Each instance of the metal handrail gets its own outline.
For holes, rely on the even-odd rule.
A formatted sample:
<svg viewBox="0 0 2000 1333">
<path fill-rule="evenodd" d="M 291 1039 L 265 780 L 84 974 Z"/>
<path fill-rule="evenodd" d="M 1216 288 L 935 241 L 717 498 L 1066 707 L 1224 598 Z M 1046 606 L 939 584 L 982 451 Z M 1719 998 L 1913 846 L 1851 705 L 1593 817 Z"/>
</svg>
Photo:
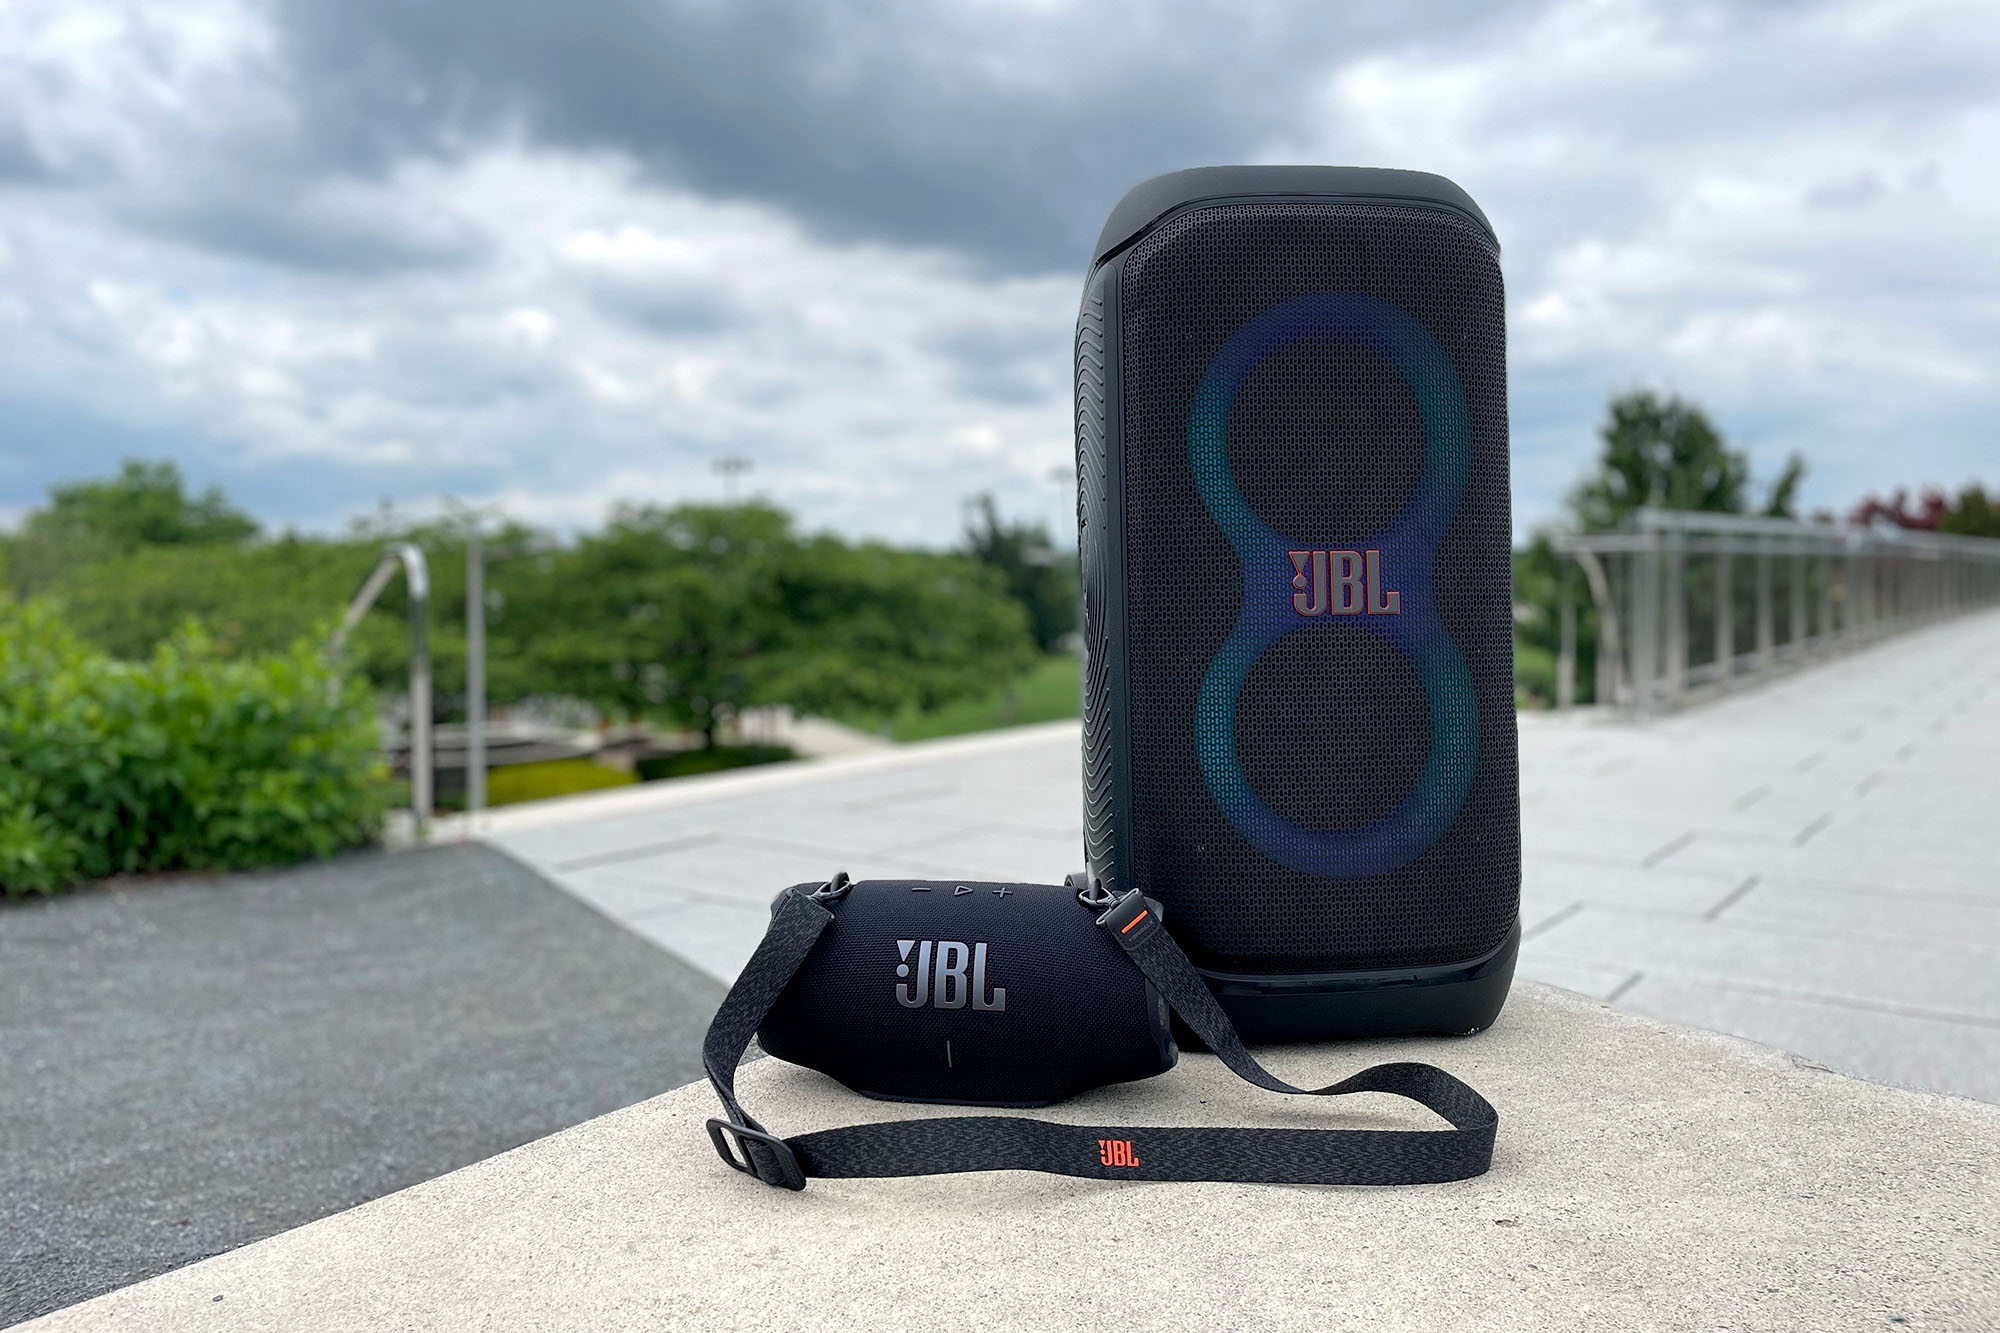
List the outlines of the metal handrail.
<svg viewBox="0 0 2000 1333">
<path fill-rule="evenodd" d="M 420 831 L 433 815 L 434 769 L 430 659 L 427 633 L 430 590 L 426 557 L 419 546 L 406 542 L 388 545 L 350 603 L 328 644 L 328 659 L 338 659 L 349 636 L 400 567 L 404 574 L 409 603 L 410 664 L 410 771 L 412 806 Z"/>
<path fill-rule="evenodd" d="M 1581 565 L 1601 624 L 1596 695 L 1599 703 L 1614 703 L 1642 715 L 1732 688 L 1735 679 L 1753 677 L 1875 640 L 1886 634 L 1978 607 L 2000 604 L 2000 540 L 1907 530 L 1887 524 L 1859 525 L 1718 513 L 1643 508 L 1623 530 L 1600 533 L 1557 532 L 1552 544 Z M 1688 565 L 1703 560 L 1713 565 L 1714 631 L 1707 661 L 1691 661 L 1688 610 Z M 1755 645 L 1747 654 L 1735 650 L 1734 560 L 1739 556 L 1754 561 Z M 1558 663 L 1557 699 L 1574 699 L 1575 616 L 1564 615 Z M 1773 571 L 1785 561 L 1789 616 L 1782 643 L 1779 637 Z M 1614 585 L 1613 571 L 1623 572 L 1624 606 Z"/>
</svg>

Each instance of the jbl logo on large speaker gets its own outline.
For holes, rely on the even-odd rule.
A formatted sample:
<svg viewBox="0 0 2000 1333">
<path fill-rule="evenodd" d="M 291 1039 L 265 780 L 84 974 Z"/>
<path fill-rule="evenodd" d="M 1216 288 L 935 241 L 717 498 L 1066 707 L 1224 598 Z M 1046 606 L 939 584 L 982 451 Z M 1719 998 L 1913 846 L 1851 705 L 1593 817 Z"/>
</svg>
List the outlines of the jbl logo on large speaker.
<svg viewBox="0 0 2000 1333">
<path fill-rule="evenodd" d="M 1401 614 L 1401 593 L 1386 586 L 1381 550 L 1371 548 L 1365 551 L 1343 550 L 1292 550 L 1288 553 L 1294 572 L 1291 580 L 1293 609 L 1301 616 Z"/>
<path fill-rule="evenodd" d="M 902 939 L 897 941 L 900 962 L 896 968 L 897 978 L 910 978 L 914 967 L 914 979 L 899 982 L 895 987 L 897 1002 L 907 1008 L 963 1009 L 969 1005 L 974 1011 L 997 1012 L 1007 1009 L 1007 990 L 1003 986 L 989 989 L 987 979 L 988 945 L 984 942 L 939 941 Z"/>
</svg>

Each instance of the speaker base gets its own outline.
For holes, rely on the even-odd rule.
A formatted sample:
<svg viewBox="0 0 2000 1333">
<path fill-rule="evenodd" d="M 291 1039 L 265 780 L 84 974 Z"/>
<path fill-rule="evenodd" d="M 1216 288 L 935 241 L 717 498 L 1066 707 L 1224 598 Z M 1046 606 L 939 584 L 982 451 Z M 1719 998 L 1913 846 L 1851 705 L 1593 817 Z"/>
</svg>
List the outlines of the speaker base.
<svg viewBox="0 0 2000 1333">
<path fill-rule="evenodd" d="M 1467 962 L 1431 967 L 1305 975 L 1263 975 L 1224 973 L 1199 969 L 1247 1044 L 1318 1041 L 1330 1039 L 1423 1034 L 1469 1035 L 1490 1026 L 1502 1008 L 1513 978 L 1521 937 L 1518 919 L 1501 945 L 1487 955 Z M 1176 1035 L 1198 1050 L 1200 1043 L 1176 1020 Z"/>
</svg>

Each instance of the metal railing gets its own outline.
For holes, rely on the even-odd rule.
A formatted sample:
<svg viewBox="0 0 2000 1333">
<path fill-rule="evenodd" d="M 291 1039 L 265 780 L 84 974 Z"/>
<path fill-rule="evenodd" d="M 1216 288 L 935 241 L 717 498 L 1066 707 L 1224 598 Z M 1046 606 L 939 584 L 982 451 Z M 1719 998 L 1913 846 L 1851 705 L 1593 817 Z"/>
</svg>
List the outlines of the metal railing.
<svg viewBox="0 0 2000 1333">
<path fill-rule="evenodd" d="M 1624 530 L 1594 534 L 1559 533 L 1553 544 L 1580 564 L 1598 616 L 1595 699 L 1647 715 L 1727 691 L 1735 684 L 1847 651 L 1895 632 L 1978 607 L 2000 605 L 2000 540 L 1953 536 L 1895 528 L 1647 508 Z M 1558 707 L 1575 703 L 1576 638 L 1574 607 L 1563 606 L 1556 689 Z"/>
<path fill-rule="evenodd" d="M 400 567 L 404 573 L 409 605 L 410 667 L 410 778 L 412 807 L 420 833 L 433 815 L 434 770 L 430 658 L 428 644 L 429 583 L 426 556 L 416 544 L 406 542 L 389 545 L 350 603 L 328 645 L 328 658 L 338 658 L 349 636 Z"/>
</svg>

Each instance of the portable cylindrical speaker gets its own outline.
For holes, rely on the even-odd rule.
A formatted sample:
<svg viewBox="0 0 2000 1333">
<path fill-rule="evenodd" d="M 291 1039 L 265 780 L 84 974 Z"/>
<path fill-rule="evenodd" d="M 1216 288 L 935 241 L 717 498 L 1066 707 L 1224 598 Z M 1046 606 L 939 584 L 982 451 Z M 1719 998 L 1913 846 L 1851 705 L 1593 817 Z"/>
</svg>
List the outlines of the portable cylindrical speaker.
<svg viewBox="0 0 2000 1333">
<path fill-rule="evenodd" d="M 1165 1001 L 1067 885 L 899 880 L 858 882 L 826 904 L 835 918 L 758 1029 L 759 1043 L 772 1056 L 819 1070 L 863 1095 L 884 1100 L 1003 1106 L 1042 1106 L 1106 1084 L 1150 1077 L 1172 1068 L 1178 1058 Z"/>
<path fill-rule="evenodd" d="M 1503 293 L 1496 238 L 1480 209 L 1451 181 L 1418 172 L 1332 167 L 1221 167 L 1178 172 L 1140 184 L 1117 205 L 1099 239 L 1079 315 L 1075 360 L 1080 542 L 1085 596 L 1085 807 L 1089 874 L 1114 893 L 1139 888 L 1168 907 L 1167 923 L 1248 1040 L 1483 1029 L 1503 1005 L 1518 948 L 1519 812 L 1512 667 L 1511 548 Z"/>
</svg>

